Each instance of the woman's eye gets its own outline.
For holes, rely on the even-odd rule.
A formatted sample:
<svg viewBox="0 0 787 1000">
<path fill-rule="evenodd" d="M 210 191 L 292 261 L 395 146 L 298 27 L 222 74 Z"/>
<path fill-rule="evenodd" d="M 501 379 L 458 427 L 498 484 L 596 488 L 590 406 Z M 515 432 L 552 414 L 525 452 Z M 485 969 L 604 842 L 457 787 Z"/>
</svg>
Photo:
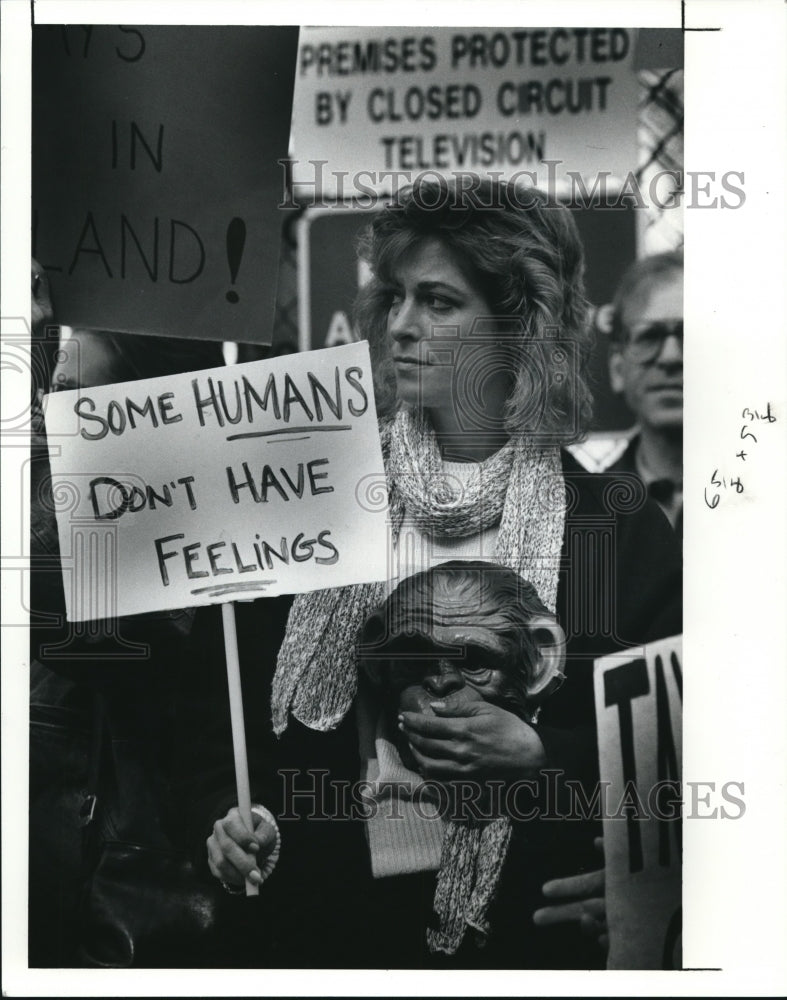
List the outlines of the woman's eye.
<svg viewBox="0 0 787 1000">
<path fill-rule="evenodd" d="M 449 312 L 454 306 L 453 302 L 438 296 L 427 296 L 426 303 L 428 308 L 435 312 Z"/>
</svg>

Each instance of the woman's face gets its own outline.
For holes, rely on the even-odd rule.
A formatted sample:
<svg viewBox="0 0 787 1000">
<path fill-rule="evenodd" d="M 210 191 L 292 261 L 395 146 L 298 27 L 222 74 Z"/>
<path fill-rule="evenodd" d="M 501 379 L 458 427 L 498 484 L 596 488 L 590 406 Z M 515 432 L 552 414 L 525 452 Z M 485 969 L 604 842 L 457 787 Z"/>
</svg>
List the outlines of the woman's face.
<svg viewBox="0 0 787 1000">
<path fill-rule="evenodd" d="M 438 239 L 430 238 L 423 241 L 398 264 L 391 287 L 392 298 L 387 324 L 399 398 L 406 402 L 431 412 L 453 424 L 459 410 L 473 409 L 475 417 L 480 412 L 494 421 L 500 418 L 511 386 L 511 365 L 502 362 L 489 338 L 473 338 L 474 321 L 494 315 L 489 302 L 468 278 L 455 253 Z"/>
</svg>

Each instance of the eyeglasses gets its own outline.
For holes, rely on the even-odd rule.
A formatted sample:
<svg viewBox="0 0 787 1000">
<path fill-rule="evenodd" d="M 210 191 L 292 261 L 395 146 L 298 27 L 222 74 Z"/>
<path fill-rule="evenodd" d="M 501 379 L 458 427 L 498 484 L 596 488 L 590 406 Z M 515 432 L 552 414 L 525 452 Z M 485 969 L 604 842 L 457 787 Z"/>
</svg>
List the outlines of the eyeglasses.
<svg viewBox="0 0 787 1000">
<path fill-rule="evenodd" d="M 632 361 L 641 364 L 650 364 L 659 356 L 668 337 L 676 337 L 682 351 L 683 345 L 683 320 L 668 322 L 656 322 L 641 328 L 630 334 L 625 349 Z"/>
</svg>

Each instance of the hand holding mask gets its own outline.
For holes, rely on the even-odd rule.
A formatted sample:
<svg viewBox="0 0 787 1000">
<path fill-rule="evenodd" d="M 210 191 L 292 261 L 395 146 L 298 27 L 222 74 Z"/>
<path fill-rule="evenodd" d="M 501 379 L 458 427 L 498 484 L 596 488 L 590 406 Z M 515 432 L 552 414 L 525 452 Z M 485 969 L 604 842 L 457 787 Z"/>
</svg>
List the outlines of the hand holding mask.
<svg viewBox="0 0 787 1000">
<path fill-rule="evenodd" d="M 463 776 L 518 776 L 545 763 L 542 746 L 532 726 L 542 702 L 562 683 L 565 658 L 565 634 L 531 585 L 508 568 L 481 561 L 466 562 L 452 561 L 405 579 L 363 626 L 359 651 L 364 672 L 383 690 L 393 724 L 399 719 L 398 749 L 404 763 L 415 771 L 446 779 Z"/>
</svg>

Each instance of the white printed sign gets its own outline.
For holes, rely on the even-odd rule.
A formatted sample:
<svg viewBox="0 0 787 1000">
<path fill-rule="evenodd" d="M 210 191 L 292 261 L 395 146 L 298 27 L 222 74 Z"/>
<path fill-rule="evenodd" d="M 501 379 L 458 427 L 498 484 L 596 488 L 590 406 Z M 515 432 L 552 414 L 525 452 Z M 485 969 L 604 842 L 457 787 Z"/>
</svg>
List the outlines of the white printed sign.
<svg viewBox="0 0 787 1000">
<path fill-rule="evenodd" d="M 344 27 L 301 28 L 293 110 L 293 180 L 304 197 L 325 195 L 345 199 L 368 199 L 371 193 L 395 190 L 419 173 L 494 172 L 509 177 L 528 170 L 542 187 L 572 171 L 587 179 L 602 173 L 620 179 L 636 168 L 636 124 L 638 85 L 634 66 L 635 30 L 619 28 L 484 28 Z"/>
<path fill-rule="evenodd" d="M 604 828 L 605 892 L 610 945 L 608 964 L 609 969 L 680 969 L 681 891 L 681 825 L 680 786 L 682 762 L 682 642 L 679 636 L 596 660 L 594 678 L 599 745 L 601 787 L 605 792 Z"/>
<path fill-rule="evenodd" d="M 51 394 L 46 399 L 53 495 L 58 523 L 68 620 L 79 621 L 375 581 L 386 576 L 386 518 L 385 483 L 367 343 L 362 343 L 193 373 Z M 57 437 L 59 428 L 75 425 L 74 435 Z"/>
</svg>

